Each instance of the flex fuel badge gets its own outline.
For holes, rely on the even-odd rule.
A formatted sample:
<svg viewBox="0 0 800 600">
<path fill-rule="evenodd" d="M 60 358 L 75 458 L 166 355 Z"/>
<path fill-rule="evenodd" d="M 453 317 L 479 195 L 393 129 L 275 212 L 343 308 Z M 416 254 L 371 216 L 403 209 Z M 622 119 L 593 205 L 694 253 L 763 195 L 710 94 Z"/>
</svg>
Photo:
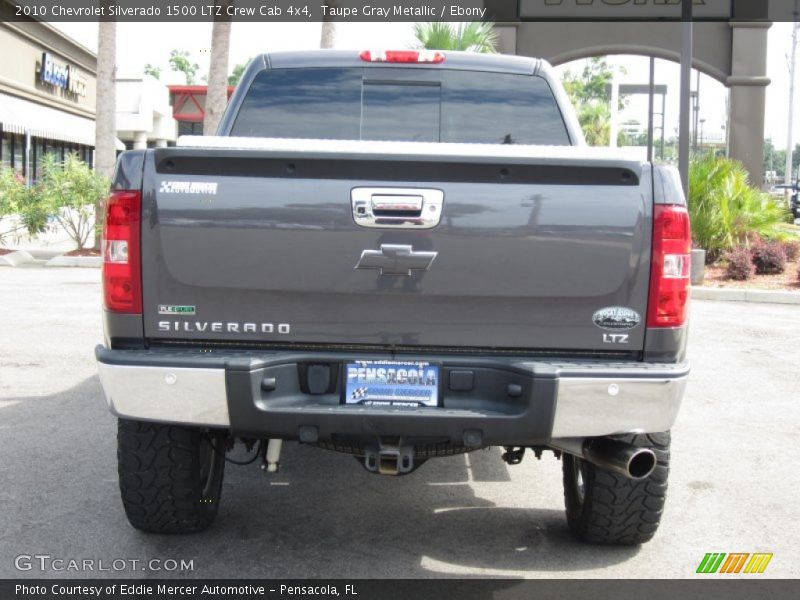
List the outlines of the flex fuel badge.
<svg viewBox="0 0 800 600">
<path fill-rule="evenodd" d="M 158 311 L 160 315 L 196 315 L 196 307 L 191 305 L 158 305 Z"/>
</svg>

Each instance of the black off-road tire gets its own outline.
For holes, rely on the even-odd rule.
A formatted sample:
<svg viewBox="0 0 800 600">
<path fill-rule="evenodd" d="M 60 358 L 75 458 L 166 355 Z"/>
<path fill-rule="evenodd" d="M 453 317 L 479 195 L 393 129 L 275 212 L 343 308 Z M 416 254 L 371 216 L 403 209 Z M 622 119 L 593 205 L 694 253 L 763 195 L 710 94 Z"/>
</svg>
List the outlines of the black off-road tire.
<svg viewBox="0 0 800 600">
<path fill-rule="evenodd" d="M 132 526 L 143 531 L 157 533 L 191 533 L 203 531 L 214 521 L 218 511 L 224 470 L 224 439 L 203 429 L 118 419 L 118 472 L 122 500 L 127 517 Z"/>
<path fill-rule="evenodd" d="M 563 477 L 566 514 L 569 528 L 579 540 L 590 543 L 609 545 L 637 545 L 650 541 L 658 529 L 665 504 L 669 466 L 670 432 L 643 435 L 630 435 L 615 439 L 653 450 L 657 459 L 657 464 L 652 474 L 643 479 L 634 480 L 591 464 L 586 461 L 565 453 L 563 457 Z M 583 480 L 583 493 L 579 484 Z"/>
</svg>

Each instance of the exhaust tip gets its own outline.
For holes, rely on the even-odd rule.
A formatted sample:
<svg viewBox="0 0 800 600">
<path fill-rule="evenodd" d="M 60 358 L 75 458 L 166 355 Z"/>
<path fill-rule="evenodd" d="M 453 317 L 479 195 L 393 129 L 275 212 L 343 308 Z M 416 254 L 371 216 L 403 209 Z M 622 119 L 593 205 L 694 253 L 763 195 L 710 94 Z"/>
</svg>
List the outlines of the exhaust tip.
<svg viewBox="0 0 800 600">
<path fill-rule="evenodd" d="M 629 477 L 633 479 L 642 479 L 648 477 L 656 467 L 657 461 L 655 453 L 649 449 L 641 449 L 633 454 L 628 462 L 627 469 Z"/>
<path fill-rule="evenodd" d="M 559 439 L 551 441 L 551 446 L 557 449 L 583 459 L 595 465 L 635 480 L 644 479 L 652 473 L 657 465 L 657 458 L 655 453 L 652 449 L 609 438 L 585 438 L 583 439 Z"/>
</svg>

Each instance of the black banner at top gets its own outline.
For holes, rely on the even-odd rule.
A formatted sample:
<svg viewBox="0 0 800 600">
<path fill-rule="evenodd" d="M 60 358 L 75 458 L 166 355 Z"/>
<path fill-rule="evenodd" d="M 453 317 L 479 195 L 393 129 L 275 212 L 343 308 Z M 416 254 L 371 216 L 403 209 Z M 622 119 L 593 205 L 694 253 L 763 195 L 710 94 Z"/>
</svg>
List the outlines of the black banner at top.
<svg viewBox="0 0 800 600">
<path fill-rule="evenodd" d="M 14 0 L 10 2 L 12 11 L 7 20 L 35 19 L 45 21 L 85 21 L 114 20 L 122 22 L 188 22 L 210 21 L 225 19 L 242 22 L 277 21 L 290 22 L 310 22 L 328 20 L 341 22 L 430 21 L 478 21 L 494 19 L 482 0 L 340 0 Z"/>
<path fill-rule="evenodd" d="M 225 19 L 242 22 L 274 21 L 312 22 L 326 20 L 345 22 L 495 21 L 500 22 L 531 21 L 679 21 L 683 18 L 681 5 L 685 0 L 0 0 L 0 20 L 82 21 L 114 20 L 122 22 L 192 22 Z M 692 0 L 692 19 L 708 21 L 794 21 L 800 14 L 800 2 L 796 0 Z"/>
</svg>

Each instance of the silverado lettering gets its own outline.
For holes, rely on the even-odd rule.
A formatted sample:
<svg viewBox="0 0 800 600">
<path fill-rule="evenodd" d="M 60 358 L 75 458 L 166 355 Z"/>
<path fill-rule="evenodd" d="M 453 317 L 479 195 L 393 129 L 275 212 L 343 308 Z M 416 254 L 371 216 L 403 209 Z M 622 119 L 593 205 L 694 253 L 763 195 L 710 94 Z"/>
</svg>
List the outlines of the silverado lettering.
<svg viewBox="0 0 800 600">
<path fill-rule="evenodd" d="M 288 324 L 258 323 L 220 322 L 182 321 L 158 321 L 158 330 L 164 332 L 174 331 L 189 332 L 204 332 L 208 331 L 216 333 L 259 333 L 270 334 L 276 332 L 283 334 L 290 334 L 292 325 Z"/>
</svg>

